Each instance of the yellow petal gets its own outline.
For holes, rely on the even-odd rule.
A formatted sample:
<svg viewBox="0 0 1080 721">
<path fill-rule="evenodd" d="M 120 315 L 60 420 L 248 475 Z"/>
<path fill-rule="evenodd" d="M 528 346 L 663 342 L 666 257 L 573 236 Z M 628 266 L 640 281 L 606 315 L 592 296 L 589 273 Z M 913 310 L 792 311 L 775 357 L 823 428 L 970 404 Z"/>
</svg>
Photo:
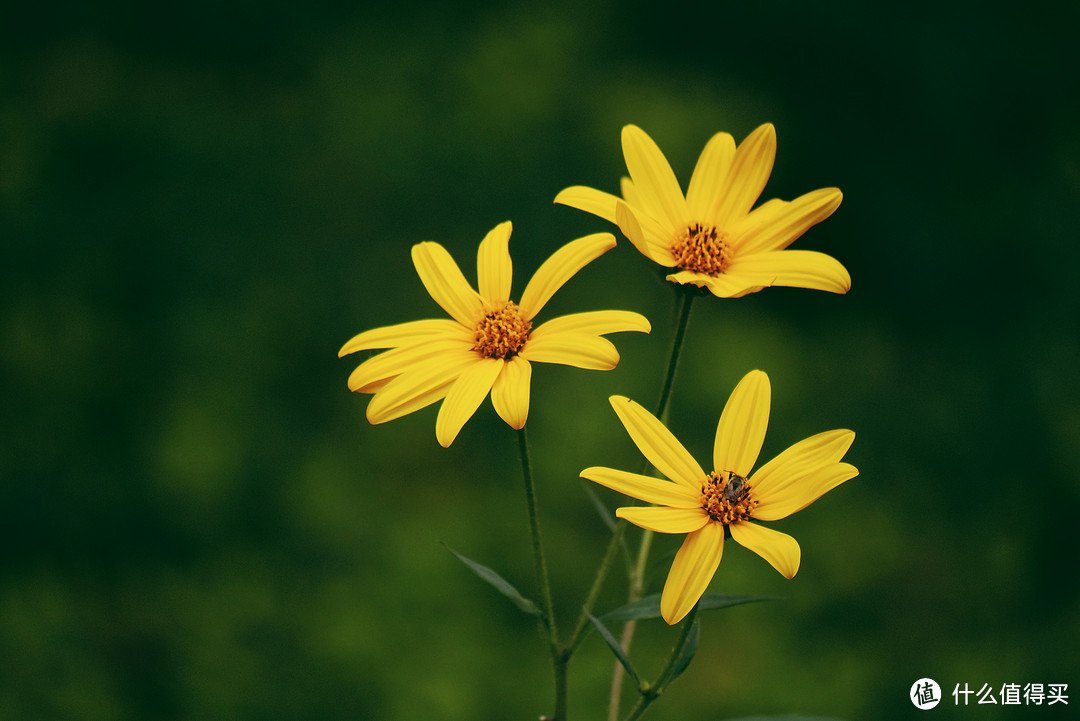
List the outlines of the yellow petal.
<svg viewBox="0 0 1080 721">
<path fill-rule="evenodd" d="M 763 190 L 771 173 L 776 151 L 776 139 L 775 130 L 771 124 L 764 124 L 756 129 L 738 146 L 727 177 L 706 218 L 722 228 L 749 212 Z"/>
<path fill-rule="evenodd" d="M 413 245 L 412 252 L 413 262 L 423 284 L 433 299 L 452 317 L 465 326 L 473 326 L 483 311 L 483 304 L 479 295 L 472 289 L 447 251 L 438 243 L 428 241 Z"/>
<path fill-rule="evenodd" d="M 690 284 L 706 288 L 714 295 L 721 298 L 729 298 L 738 297 L 761 288 L 756 279 L 725 273 L 714 277 L 695 271 L 682 271 L 666 276 L 666 280 L 681 284 Z"/>
<path fill-rule="evenodd" d="M 622 198 L 635 218 L 649 252 L 640 251 L 655 262 L 670 268 L 675 264 L 671 251 L 672 240 L 684 226 L 673 226 L 667 218 L 661 213 L 650 211 L 648 205 L 629 177 L 622 177 L 621 184 Z M 615 217 L 618 223 L 618 210 Z"/>
<path fill-rule="evenodd" d="M 758 248 L 757 234 L 762 231 L 768 231 L 769 227 L 790 211 L 791 202 L 773 198 L 765 202 L 746 215 L 733 219 L 726 229 L 729 235 L 727 242 L 735 256 L 742 254 L 747 255 L 770 248 Z"/>
<path fill-rule="evenodd" d="M 615 222 L 615 205 L 619 200 L 618 196 L 588 187 L 582 186 L 571 186 L 560 192 L 553 201 L 558 204 L 563 204 L 593 214 L 613 223 Z"/>
<path fill-rule="evenodd" d="M 842 200 L 842 193 L 837 188 L 824 188 L 803 195 L 791 202 L 770 200 L 736 222 L 729 228 L 730 242 L 737 256 L 747 256 L 766 251 L 781 250 L 787 247 L 814 225 L 828 218 L 839 207 Z"/>
<path fill-rule="evenodd" d="M 645 204 L 641 198 L 631 179 L 624 175 L 620 180 L 620 191 L 623 199 L 629 206 L 643 208 Z"/>
<path fill-rule="evenodd" d="M 736 149 L 733 137 L 727 133 L 717 133 L 707 143 L 696 165 L 687 190 L 686 201 L 691 216 L 703 219 L 707 217 L 711 206 L 719 195 L 729 171 Z"/>
<path fill-rule="evenodd" d="M 437 340 L 397 348 L 387 351 L 365 361 L 352 372 L 348 380 L 349 389 L 356 392 L 369 393 L 374 392 L 389 379 L 414 370 L 441 363 L 444 356 L 452 356 L 467 352 L 471 347 L 471 340 Z M 449 320 L 459 329 L 461 326 Z"/>
<path fill-rule="evenodd" d="M 700 529 L 688 535 L 675 557 L 663 590 L 661 600 L 661 613 L 666 622 L 671 625 L 679 622 L 696 604 L 707 588 L 722 558 L 724 539 L 724 526 L 718 523 L 708 523 Z"/>
<path fill-rule="evenodd" d="M 618 201 L 616 205 L 616 217 L 617 223 L 624 236 L 630 240 L 637 250 L 648 258 L 652 259 L 650 249 L 636 216 L 625 202 Z"/>
<path fill-rule="evenodd" d="M 345 343 L 338 353 L 340 357 L 362 350 L 388 348 L 419 343 L 431 338 L 442 337 L 455 338 L 461 336 L 463 331 L 471 337 L 471 331 L 464 329 L 462 325 L 450 319 L 426 319 L 377 328 L 358 334 Z"/>
<path fill-rule="evenodd" d="M 690 490 L 699 493 L 703 481 L 706 475 L 697 462 L 667 428 L 654 416 L 637 403 L 625 397 L 616 395 L 609 398 L 610 403 L 635 444 L 650 463 L 666 477 L 683 485 Z"/>
<path fill-rule="evenodd" d="M 512 263 L 508 248 L 508 243 L 512 230 L 512 225 L 509 220 L 497 226 L 489 232 L 479 246 L 477 264 L 479 293 L 485 303 L 492 308 L 498 308 L 509 299 L 512 279 Z"/>
<path fill-rule="evenodd" d="M 542 362 L 559 364 L 594 370 L 610 370 L 617 366 L 619 359 L 618 351 L 611 342 L 599 336 L 571 333 L 548 333 L 537 339 L 529 339 L 519 356 L 531 362 Z"/>
<path fill-rule="evenodd" d="M 555 196 L 555 202 L 580 209 L 609 221 L 619 223 L 616 213 L 616 204 L 623 201 L 632 207 L 637 215 L 637 222 L 645 237 L 645 243 L 637 248 L 645 257 L 668 266 L 672 266 L 671 253 L 671 237 L 674 232 L 670 227 L 665 227 L 667 222 L 666 218 L 657 219 L 645 212 L 645 204 L 640 197 L 631 179 L 625 177 L 621 179 L 622 197 L 584 186 L 571 186 Z M 624 229 L 623 234 L 633 243 L 632 238 Z M 661 254 L 657 256 L 658 248 Z"/>
<path fill-rule="evenodd" d="M 782 492 L 791 484 L 797 482 L 802 477 L 823 467 L 837 463 L 841 460 L 853 442 L 855 435 L 852 431 L 845 429 L 837 429 L 816 434 L 791 446 L 755 471 L 751 479 L 756 497 L 762 502 L 767 502 L 772 494 Z"/>
<path fill-rule="evenodd" d="M 529 343 L 548 334 L 565 333 L 600 335 L 616 332 L 635 331 L 648 333 L 652 330 L 649 321 L 643 316 L 634 312 L 615 310 L 576 313 L 558 317 L 543 323 L 532 331 L 529 337 Z"/>
<path fill-rule="evenodd" d="M 505 363 L 502 359 L 488 358 L 480 358 L 457 378 L 450 387 L 440 409 L 436 423 L 436 437 L 442 447 L 449 447 L 465 423 L 476 411 L 488 394 Z"/>
<path fill-rule="evenodd" d="M 690 533 L 698 530 L 710 522 L 709 517 L 699 505 L 695 508 L 643 507 L 624 507 L 617 509 L 616 516 L 626 520 L 642 528 L 656 532 L 676 534 L 683 533 Z"/>
<path fill-rule="evenodd" d="M 398 376 L 396 375 L 389 375 L 381 379 L 372 381 L 365 383 L 362 387 L 350 388 L 351 391 L 373 394 L 377 393 L 380 390 L 392 380 Z"/>
<path fill-rule="evenodd" d="M 713 455 L 714 469 L 731 471 L 743 477 L 748 476 L 760 452 L 767 428 L 771 401 L 771 390 L 768 376 L 759 369 L 745 375 L 732 393 L 723 411 L 717 427 Z"/>
<path fill-rule="evenodd" d="M 616 216 L 620 229 L 638 251 L 651 260 L 666 267 L 673 267 L 676 262 L 670 248 L 670 237 L 674 234 L 673 230 L 666 232 L 645 212 L 620 201 L 617 205 Z"/>
<path fill-rule="evenodd" d="M 492 403 L 498 415 L 514 429 L 521 429 L 525 425 L 528 415 L 530 403 L 531 363 L 520 356 L 516 356 L 507 362 L 495 382 L 491 392 Z"/>
<path fill-rule="evenodd" d="M 647 503 L 684 509 L 701 507 L 701 493 L 700 488 L 696 490 L 675 482 L 603 467 L 589 467 L 580 472 L 581 476 L 609 488 Z"/>
<path fill-rule="evenodd" d="M 727 270 L 730 275 L 756 279 L 764 286 L 787 286 L 814 289 L 843 294 L 850 290 L 851 284 L 850 275 L 844 266 L 833 257 L 816 251 L 796 250 L 778 250 L 765 252 L 747 256 L 735 256 Z"/>
<path fill-rule="evenodd" d="M 622 145 L 626 165 L 641 200 L 650 214 L 664 218 L 673 227 L 680 227 L 688 223 L 690 219 L 685 199 L 675 175 L 666 159 L 656 144 L 643 130 L 633 125 L 626 125 L 622 131 Z"/>
<path fill-rule="evenodd" d="M 776 570 L 789 579 L 795 576 L 799 568 L 801 560 L 801 550 L 796 540 L 787 534 L 752 523 L 740 522 L 729 526 L 732 538 L 741 545 L 756 553 L 770 563 Z"/>
<path fill-rule="evenodd" d="M 568 280 L 590 262 L 617 245 L 614 236 L 609 233 L 597 233 L 574 240 L 560 248 L 541 265 L 523 291 L 519 305 L 521 316 L 530 321 L 542 308 L 554 293 Z"/>
<path fill-rule="evenodd" d="M 779 520 L 803 509 L 815 501 L 826 492 L 858 475 L 858 470 L 849 463 L 835 463 L 815 470 L 798 478 L 796 482 L 787 485 L 781 490 L 773 492 L 763 498 L 756 494 L 759 504 L 752 513 L 753 518 L 766 521 Z"/>
<path fill-rule="evenodd" d="M 366 415 L 369 422 L 376 424 L 389 421 L 420 409 L 443 398 L 452 382 L 469 367 L 478 362 L 478 355 L 471 351 L 444 355 L 438 361 L 397 376 L 379 390 L 368 404 Z"/>
</svg>

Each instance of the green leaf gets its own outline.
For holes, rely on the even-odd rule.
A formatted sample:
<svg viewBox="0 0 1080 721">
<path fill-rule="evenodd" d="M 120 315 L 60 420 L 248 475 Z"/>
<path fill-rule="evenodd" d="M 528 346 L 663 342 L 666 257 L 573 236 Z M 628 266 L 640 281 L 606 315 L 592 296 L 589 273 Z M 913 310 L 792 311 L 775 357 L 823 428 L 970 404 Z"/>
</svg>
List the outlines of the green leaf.
<svg viewBox="0 0 1080 721">
<path fill-rule="evenodd" d="M 704 594 L 699 602 L 698 611 L 713 610 L 751 603 L 765 601 L 779 600 L 779 597 L 769 596 L 733 595 L 713 594 Z"/>
<path fill-rule="evenodd" d="M 522 596 L 515 587 L 493 570 L 458 553 L 444 544 L 444 547 L 458 559 L 472 570 L 482 579 L 486 581 L 507 597 L 520 609 L 526 613 L 538 617 L 542 616 L 541 610 L 530 600 Z"/>
<path fill-rule="evenodd" d="M 632 603 L 627 604 L 602 615 L 600 619 L 606 623 L 660 617 L 660 594 L 652 594 Z M 739 596 L 715 594 L 704 594 L 699 602 L 699 610 L 710 610 L 769 600 L 776 600 L 776 597 L 760 596 Z"/>
<path fill-rule="evenodd" d="M 695 618 L 691 629 L 678 653 L 673 663 L 669 677 L 664 682 L 664 686 L 670 683 L 687 669 L 694 657 L 698 647 L 700 635 L 700 622 Z"/>
<path fill-rule="evenodd" d="M 587 613 L 589 619 L 604 640 L 631 677 L 632 677 L 639 689 L 642 688 L 642 683 L 640 678 L 618 641 L 611 633 L 601 621 L 590 613 Z"/>
</svg>

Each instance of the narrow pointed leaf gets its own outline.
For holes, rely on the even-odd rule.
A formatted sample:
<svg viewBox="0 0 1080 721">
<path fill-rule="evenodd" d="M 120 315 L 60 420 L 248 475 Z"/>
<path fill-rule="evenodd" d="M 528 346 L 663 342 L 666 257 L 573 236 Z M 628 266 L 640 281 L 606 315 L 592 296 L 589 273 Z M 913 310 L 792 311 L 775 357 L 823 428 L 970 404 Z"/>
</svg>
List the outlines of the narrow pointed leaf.
<svg viewBox="0 0 1080 721">
<path fill-rule="evenodd" d="M 590 613 L 588 613 L 588 618 L 628 673 L 633 679 L 639 689 L 642 688 L 642 683 L 638 674 L 618 641 L 611 633 L 601 621 Z"/>
<path fill-rule="evenodd" d="M 699 600 L 698 611 L 713 610 L 762 601 L 778 600 L 778 597 L 772 596 L 759 596 L 743 595 L 739 596 L 716 594 L 706 594 Z"/>
<path fill-rule="evenodd" d="M 700 622 L 695 618 L 692 627 L 685 641 L 679 651 L 671 670 L 669 677 L 663 681 L 664 686 L 668 685 L 684 672 L 688 668 L 696 653 L 698 647 L 700 635 Z"/>
<path fill-rule="evenodd" d="M 661 616 L 660 607 L 660 594 L 652 594 L 632 603 L 627 604 L 602 615 L 600 619 L 607 623 L 648 618 L 657 618 Z M 762 601 L 776 600 L 776 597 L 763 596 L 708 594 L 701 596 L 698 607 L 699 611 L 712 610 Z"/>
<path fill-rule="evenodd" d="M 637 601 L 626 604 L 604 614 L 599 618 L 606 623 L 621 622 L 634 620 L 660 617 L 660 608 L 659 604 L 660 594 L 652 594 Z"/>
<path fill-rule="evenodd" d="M 542 616 L 541 610 L 535 603 L 521 595 L 519 591 L 495 571 L 464 556 L 444 545 L 447 550 L 484 580 L 490 584 L 507 597 L 520 609 L 526 613 L 538 617 Z"/>
</svg>

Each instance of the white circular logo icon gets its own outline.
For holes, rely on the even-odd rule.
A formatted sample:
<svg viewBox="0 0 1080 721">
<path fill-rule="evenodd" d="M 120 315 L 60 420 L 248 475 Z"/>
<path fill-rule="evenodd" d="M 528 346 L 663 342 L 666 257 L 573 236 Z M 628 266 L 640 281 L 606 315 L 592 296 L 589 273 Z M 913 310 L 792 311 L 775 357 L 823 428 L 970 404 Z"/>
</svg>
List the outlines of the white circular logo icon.
<svg viewBox="0 0 1080 721">
<path fill-rule="evenodd" d="M 914 705 L 921 710 L 926 710 L 931 709 L 938 705 L 941 699 L 941 692 L 940 687 L 933 679 L 927 678 L 922 678 L 914 683 L 911 688 L 909 697 Z"/>
</svg>

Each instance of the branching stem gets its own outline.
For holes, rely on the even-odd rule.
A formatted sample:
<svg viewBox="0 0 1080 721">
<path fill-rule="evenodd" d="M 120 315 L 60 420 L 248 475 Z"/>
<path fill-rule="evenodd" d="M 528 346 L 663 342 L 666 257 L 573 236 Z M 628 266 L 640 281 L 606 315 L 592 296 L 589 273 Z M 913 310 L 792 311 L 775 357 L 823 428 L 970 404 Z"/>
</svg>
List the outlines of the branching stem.
<svg viewBox="0 0 1080 721">
<path fill-rule="evenodd" d="M 667 368 L 655 415 L 662 422 L 667 411 L 691 311 L 696 294 L 693 290 L 679 286 L 675 286 L 682 294 L 682 300 L 678 322 L 673 340 Z M 630 581 L 628 604 L 641 599 L 644 589 L 644 577 L 653 535 L 652 531 L 644 530 L 642 536 L 637 558 Z M 609 721 L 617 721 L 624 671 L 617 661 L 614 668 L 609 702 Z M 636 628 L 636 621 L 632 620 L 625 624 L 619 641 L 624 651 L 628 653 Z M 647 467 L 647 460 L 642 467 L 642 473 Z"/>
</svg>

